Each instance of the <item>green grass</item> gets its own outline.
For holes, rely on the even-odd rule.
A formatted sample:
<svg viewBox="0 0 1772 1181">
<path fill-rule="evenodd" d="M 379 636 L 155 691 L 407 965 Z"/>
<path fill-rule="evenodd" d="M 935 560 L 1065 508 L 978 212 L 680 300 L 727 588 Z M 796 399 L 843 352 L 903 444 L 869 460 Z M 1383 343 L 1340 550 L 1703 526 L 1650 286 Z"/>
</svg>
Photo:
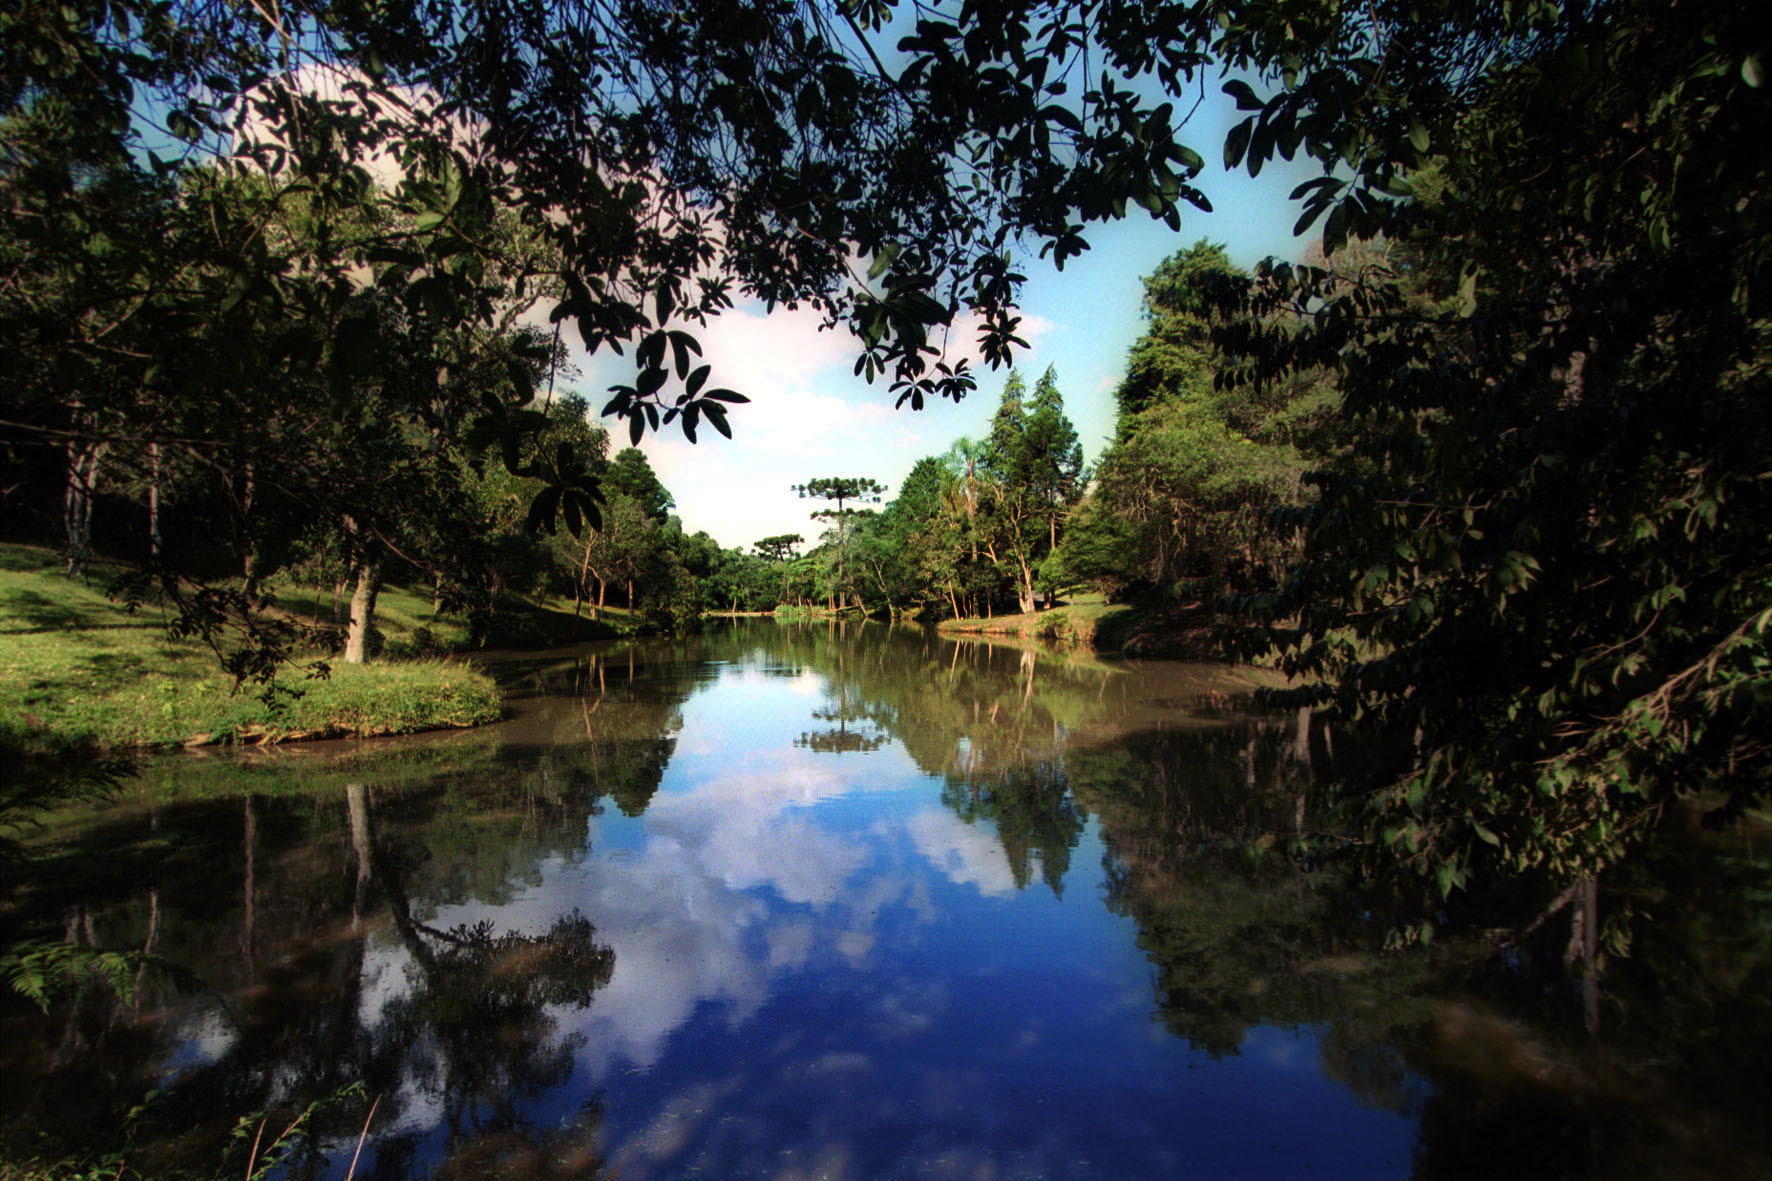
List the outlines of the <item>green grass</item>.
<svg viewBox="0 0 1772 1181">
<path fill-rule="evenodd" d="M 474 725 L 499 717 L 500 695 L 490 677 L 460 662 L 439 659 L 387 661 L 361 666 L 334 664 L 324 680 L 294 668 L 281 681 L 289 690 L 272 708 L 249 689 L 237 690 L 208 648 L 167 638 L 164 613 L 150 605 L 132 614 L 108 598 L 102 572 L 87 579 L 67 578 L 49 550 L 0 544 L 0 730 L 24 741 L 89 742 L 108 747 L 165 746 L 210 742 L 259 742 L 301 737 L 365 736 Z M 395 592 L 382 623 L 390 651 L 413 650 L 413 596 Z"/>
<path fill-rule="evenodd" d="M 377 600 L 376 626 L 382 640 L 382 653 L 395 657 L 422 656 L 490 648 L 549 646 L 617 637 L 631 632 L 637 623 L 636 614 L 620 608 L 605 608 L 603 620 L 590 618 L 588 605 L 576 617 L 569 604 L 559 600 L 535 602 L 507 595 L 483 637 L 474 638 L 465 619 L 459 616 L 433 613 L 430 595 L 398 586 L 384 587 Z M 313 585 L 285 589 L 279 604 L 291 615 L 305 623 L 336 631 L 342 644 L 342 627 L 332 621 L 332 595 L 329 587 L 317 596 Z"/>
<path fill-rule="evenodd" d="M 1097 634 L 1102 625 L 1127 611 L 1125 606 L 1109 605 L 1100 594 L 1077 595 L 1065 605 L 1028 614 L 1009 614 L 986 618 L 965 618 L 945 620 L 937 625 L 940 631 L 1013 636 L 1028 639 L 1048 639 L 1083 647 L 1099 647 Z"/>
</svg>

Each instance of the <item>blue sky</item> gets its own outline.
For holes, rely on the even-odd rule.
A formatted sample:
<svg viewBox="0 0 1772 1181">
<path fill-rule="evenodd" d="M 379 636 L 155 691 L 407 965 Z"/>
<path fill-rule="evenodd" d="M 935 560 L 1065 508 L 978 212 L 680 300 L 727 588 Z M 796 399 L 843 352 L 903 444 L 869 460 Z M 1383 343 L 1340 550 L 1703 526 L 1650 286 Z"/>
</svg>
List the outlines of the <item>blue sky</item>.
<svg viewBox="0 0 1772 1181">
<path fill-rule="evenodd" d="M 820 505 L 797 498 L 791 486 L 822 475 L 868 476 L 886 483 L 892 496 L 918 459 L 946 452 L 957 438 L 983 435 L 1008 374 L 979 366 L 971 333 L 957 329 L 950 338 L 959 356 L 971 351 L 980 388 L 963 403 L 934 402 L 920 412 L 895 409 L 888 384 L 870 385 L 852 374 L 856 348 L 844 332 L 819 332 L 817 315 L 808 311 L 764 313 L 759 305 L 741 305 L 698 332 L 714 381 L 753 399 L 730 414 L 735 440 L 704 429 L 700 445 L 690 445 L 674 427 L 644 437 L 641 446 L 672 493 L 687 530 L 706 530 L 727 547 L 748 547 L 761 537 L 794 532 L 815 543 L 821 528 L 808 515 Z M 1090 462 L 1098 460 L 1114 425 L 1114 398 L 1129 348 L 1143 329 L 1139 281 L 1169 255 L 1202 238 L 1225 243 L 1234 262 L 1246 267 L 1269 255 L 1296 260 L 1309 243 L 1290 234 L 1299 210 L 1287 199 L 1294 185 L 1319 173 L 1313 163 L 1272 161 L 1257 178 L 1222 171 L 1224 135 L 1240 115 L 1210 73 L 1195 91 L 1174 100 L 1187 119 L 1179 134 L 1208 164 L 1195 182 L 1215 207 L 1209 215 L 1184 206 L 1179 233 L 1134 207 L 1125 221 L 1087 228 L 1091 248 L 1059 271 L 1035 258 L 1023 259 L 1022 337 L 1031 344 L 1015 362 L 1030 382 L 1051 365 Z M 634 379 L 630 356 L 572 357 L 579 376 L 570 383 L 596 408 L 605 403 L 609 386 Z M 335 95 L 340 83 L 328 67 L 312 67 L 308 84 Z M 1153 102 L 1163 100 L 1148 78 L 1130 84 Z M 151 142 L 157 136 L 151 111 L 138 112 Z M 626 444 L 625 422 L 611 422 L 617 445 Z M 884 47 L 896 41 L 892 30 L 875 39 Z"/>
<path fill-rule="evenodd" d="M 673 428 L 645 438 L 641 446 L 672 493 L 687 531 L 706 530 L 725 546 L 746 547 L 766 536 L 796 532 L 815 542 L 821 527 L 808 516 L 819 504 L 795 497 L 790 485 L 825 475 L 870 476 L 889 485 L 888 499 L 919 458 L 945 452 L 957 437 L 982 435 L 1000 397 L 1007 372 L 982 369 L 979 390 L 964 402 L 931 404 L 922 411 L 896 410 L 887 384 L 870 385 L 852 374 L 855 351 L 845 333 L 817 331 L 817 315 L 807 312 L 764 314 L 760 306 L 739 306 L 699 334 L 716 381 L 753 399 L 732 413 L 733 441 L 704 429 L 693 446 Z M 1031 345 L 1016 362 L 1030 381 L 1051 364 L 1091 464 L 1098 459 L 1114 424 L 1114 394 L 1129 348 L 1142 330 L 1140 282 L 1163 258 L 1203 237 L 1227 244 L 1234 261 L 1246 267 L 1269 255 L 1296 259 L 1308 243 L 1290 235 L 1298 211 L 1286 198 L 1297 181 L 1316 174 L 1313 165 L 1273 163 L 1256 178 L 1223 173 L 1221 144 L 1234 115 L 1231 102 L 1210 81 L 1207 98 L 1183 133 L 1209 163 L 1197 183 L 1215 206 L 1210 215 L 1185 207 L 1179 234 L 1135 208 L 1125 221 L 1089 229 L 1090 250 L 1058 272 L 1045 262 L 1025 260 L 1024 335 Z M 622 357 L 579 358 L 577 388 L 597 407 L 614 381 L 631 381 L 631 363 Z M 625 423 L 611 422 L 617 445 L 626 444 Z"/>
<path fill-rule="evenodd" d="M 818 332 L 818 317 L 809 311 L 764 313 L 759 305 L 741 305 L 697 333 L 716 382 L 753 399 L 731 414 L 733 441 L 704 428 L 699 445 L 690 445 L 674 427 L 646 436 L 641 445 L 672 494 L 688 531 L 706 530 L 725 546 L 748 547 L 765 536 L 796 532 L 815 543 L 821 528 L 808 515 L 820 505 L 796 497 L 791 486 L 819 476 L 868 476 L 886 483 L 892 496 L 918 459 L 946 452 L 957 438 L 984 434 L 1008 374 L 979 366 L 971 333 L 959 328 L 950 337 L 956 355 L 971 353 L 980 388 L 963 403 L 934 402 L 920 412 L 896 409 L 887 383 L 871 386 L 852 373 L 856 348 L 844 332 Z M 1139 281 L 1167 256 L 1202 238 L 1224 243 L 1237 264 L 1248 267 L 1267 255 L 1296 259 L 1309 243 L 1290 234 L 1298 212 L 1287 196 L 1297 182 L 1318 174 L 1314 164 L 1271 162 L 1257 179 L 1222 171 L 1222 143 L 1238 114 L 1219 88 L 1223 79 L 1207 76 L 1181 135 L 1208 163 L 1195 182 L 1215 208 L 1209 215 L 1185 206 L 1179 233 L 1134 207 L 1125 221 L 1087 228 L 1091 248 L 1059 271 L 1035 258 L 1023 259 L 1022 337 L 1031 344 L 1015 362 L 1030 382 L 1051 365 L 1090 462 L 1097 461 L 1113 428 L 1114 398 L 1129 348 L 1143 329 Z M 605 403 L 609 386 L 634 379 L 630 356 L 573 357 L 579 376 L 570 383 L 596 408 Z M 309 84 L 336 92 L 338 81 L 320 68 Z M 625 422 L 611 422 L 618 445 L 626 442 Z M 1194 93 L 1177 102 L 1188 113 Z M 1148 98 L 1161 101 L 1147 79 Z"/>
</svg>

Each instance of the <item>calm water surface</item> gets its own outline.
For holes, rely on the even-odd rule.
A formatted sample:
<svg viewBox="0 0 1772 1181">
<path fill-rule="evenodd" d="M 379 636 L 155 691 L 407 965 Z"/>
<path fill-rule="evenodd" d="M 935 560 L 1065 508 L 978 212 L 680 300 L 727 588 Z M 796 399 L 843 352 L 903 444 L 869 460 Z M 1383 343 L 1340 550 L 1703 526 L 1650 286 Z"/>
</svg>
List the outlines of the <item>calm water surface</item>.
<svg viewBox="0 0 1772 1181">
<path fill-rule="evenodd" d="M 1272 853 L 1309 824 L 1311 773 L 1333 756 L 1332 736 L 1305 718 L 1252 712 L 1236 675 L 1192 666 L 1085 664 L 911 630 L 753 624 L 684 642 L 611 644 L 498 666 L 520 695 L 513 720 L 486 731 L 428 739 L 154 763 L 121 810 L 53 822 L 35 860 L 8 873 L 6 932 L 147 949 L 178 971 L 145 979 L 133 1008 L 94 992 L 44 1018 L 13 1002 L 6 1012 L 3 1092 L 9 1137 L 103 1125 L 158 1088 L 154 1119 L 222 1142 L 239 1113 L 299 1107 L 361 1081 L 367 1094 L 321 1109 L 296 1175 L 343 1177 L 372 1098 L 376 1103 L 357 1176 L 1289 1177 L 1766 1175 L 1766 1134 L 1751 1115 L 1765 1088 L 1764 1054 L 1672 1057 L 1583 1031 L 1566 996 L 1478 948 L 1376 956 L 1379 921 L 1343 905 L 1337 881 Z M 1724 1045 L 1765 1030 L 1764 955 L 1750 924 L 1746 960 L 1716 967 L 1734 991 L 1682 986 Z M 1538 989 L 1542 1020 L 1506 1002 Z M 1635 1026 L 1673 1025 L 1640 1004 Z"/>
</svg>

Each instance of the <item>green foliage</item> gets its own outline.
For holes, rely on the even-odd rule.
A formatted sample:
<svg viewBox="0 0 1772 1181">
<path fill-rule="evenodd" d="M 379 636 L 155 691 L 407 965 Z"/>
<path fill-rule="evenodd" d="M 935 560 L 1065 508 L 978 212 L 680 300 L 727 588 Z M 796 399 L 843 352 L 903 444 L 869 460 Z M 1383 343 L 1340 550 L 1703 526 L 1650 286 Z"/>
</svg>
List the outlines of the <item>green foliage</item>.
<svg viewBox="0 0 1772 1181">
<path fill-rule="evenodd" d="M 663 519 L 675 506 L 674 499 L 656 475 L 645 456 L 637 447 L 627 447 L 618 452 L 601 479 L 607 493 L 628 496 L 637 503 L 642 513 L 650 518 Z"/>
<path fill-rule="evenodd" d="M 1772 726 L 1767 628 L 1772 597 L 1772 491 L 1762 461 L 1772 449 L 1771 325 L 1764 284 L 1772 258 L 1772 161 L 1741 146 L 1772 136 L 1772 108 L 1739 67 L 1765 34 L 1755 15 L 1738 5 L 1625 2 L 1593 21 L 1582 6 L 1537 5 L 1499 11 L 1435 4 L 1431 37 L 1414 13 L 1379 86 L 1344 88 L 1360 67 L 1327 35 L 1304 45 L 1272 23 L 1250 30 L 1244 61 L 1272 92 L 1233 140 L 1254 170 L 1291 136 L 1310 154 L 1401 200 L 1363 200 L 1332 174 L 1308 188 L 1306 220 L 1322 215 L 1327 248 L 1384 233 L 1397 247 L 1391 260 L 1339 274 L 1316 266 L 1264 266 L 1217 342 L 1235 359 L 1225 378 L 1239 389 L 1332 363 L 1355 444 L 1354 463 L 1315 474 L 1316 500 L 1291 516 L 1307 547 L 1283 585 L 1245 605 L 1286 669 L 1387 755 L 1344 789 L 1343 812 L 1373 868 L 1394 871 L 1436 906 L 1478 901 L 1506 882 L 1522 882 L 1542 901 L 1569 883 L 1608 873 L 1635 856 L 1677 797 L 1715 792 L 1712 822 L 1724 823 L 1767 799 Z"/>
<path fill-rule="evenodd" d="M 981 352 L 996 367 L 1016 349 L 1022 243 L 1060 264 L 1086 248 L 1085 227 L 1136 208 L 1175 226 L 1181 206 L 1208 207 L 1190 181 L 1203 159 L 1176 141 L 1172 106 L 1133 86 L 1152 71 L 1167 86 L 1200 76 L 1218 27 L 1203 12 L 1135 30 L 1112 20 L 1090 34 L 1071 10 L 924 12 L 887 72 L 877 45 L 893 5 L 857 12 L 823 3 L 747 14 L 684 8 L 662 26 L 646 6 L 535 11 L 505 2 L 267 13 L 256 8 L 124 1 L 9 11 L 0 92 L 0 332 L 10 360 L 0 391 L 8 488 L 69 488 L 71 561 L 88 559 L 92 497 L 100 484 L 177 504 L 178 533 L 143 556 L 166 596 L 194 581 L 186 622 L 213 637 L 232 618 L 262 653 L 240 671 L 270 677 L 286 639 L 252 624 L 255 583 L 298 550 L 333 552 L 372 588 L 385 563 L 417 562 L 471 609 L 489 609 L 544 545 L 518 537 L 503 493 L 489 523 L 464 472 L 496 459 L 527 493 L 526 531 L 598 527 L 597 457 L 545 438 L 563 331 L 575 330 L 587 352 L 632 350 L 634 378 L 613 387 L 602 413 L 625 417 L 630 439 L 675 422 L 692 441 L 702 422 L 725 434 L 744 395 L 718 386 L 695 334 L 739 299 L 814 308 L 855 336 L 858 374 L 887 378 L 900 403 L 966 395 L 976 378 L 931 345 L 966 308 L 979 313 Z M 520 328 L 525 313 L 547 310 L 552 337 Z M 52 495 L 28 498 L 39 527 L 56 515 Z M 238 570 L 245 585 L 233 598 L 208 592 Z M 1073 95 L 1062 78 L 1080 69 L 1091 82 Z"/>
<path fill-rule="evenodd" d="M 4 971 L 9 987 L 47 1013 L 55 1000 L 78 993 L 91 982 L 103 986 L 123 1004 L 131 1003 L 139 976 L 153 958 L 134 950 L 107 950 L 85 947 L 58 940 L 35 940 L 14 944 L 0 960 L 0 971 Z"/>
<path fill-rule="evenodd" d="M 851 568 L 851 536 L 854 522 L 871 515 L 873 510 L 845 508 L 845 502 L 878 503 L 887 490 L 885 485 L 869 477 L 820 477 L 792 487 L 799 497 L 835 501 L 835 508 L 819 509 L 812 514 L 813 518 L 832 521 L 834 525 L 832 543 L 829 553 L 831 569 L 826 596 L 839 611 L 859 598 Z"/>
<path fill-rule="evenodd" d="M 1130 352 L 1127 377 L 1121 382 L 1115 440 L 1098 467 L 1093 497 L 1054 559 L 1054 575 L 1090 582 L 1113 595 L 1151 589 L 1183 599 L 1206 599 L 1271 587 L 1295 550 L 1296 530 L 1274 524 L 1275 510 L 1305 503 L 1302 475 L 1309 465 L 1334 458 L 1340 439 L 1320 424 L 1333 414 L 1333 392 L 1316 372 L 1261 387 L 1226 387 L 1217 378 L 1230 366 L 1212 339 L 1228 323 L 1216 306 L 1239 290 L 1240 279 L 1221 246 L 1203 240 L 1167 259 L 1145 281 L 1146 331 Z"/>
<path fill-rule="evenodd" d="M 1120 417 L 1117 436 L 1124 437 L 1134 418 L 1156 400 L 1201 397 L 1211 390 L 1219 362 L 1209 336 L 1215 320 L 1212 296 L 1235 272 L 1224 246 L 1203 239 L 1164 260 L 1153 274 L 1143 279 L 1145 314 L 1151 323 L 1128 356 L 1127 374 L 1116 391 Z"/>
<path fill-rule="evenodd" d="M 300 677 L 286 677 L 288 691 L 270 701 L 241 691 L 200 645 L 169 640 L 156 611 L 126 612 L 97 588 L 71 582 L 53 569 L 0 571 L 0 735 L 30 747 L 89 743 L 99 748 L 208 742 L 268 741 L 291 736 L 384 734 L 481 723 L 498 718 L 502 699 L 489 677 L 460 663 L 437 660 L 328 668 L 318 660 Z M 19 771 L 20 784 L 61 773 L 54 768 L 77 766 L 104 779 L 103 756 L 76 765 L 36 750 Z M 12 554 L 42 553 L 8 546 Z"/>
<path fill-rule="evenodd" d="M 164 1096 L 152 1091 L 121 1120 L 119 1147 L 95 1150 L 89 1147 L 35 1156 L 21 1164 L 0 1163 L 0 1177 L 20 1181 L 122 1181 L 127 1178 L 164 1178 L 168 1181 L 205 1181 L 224 1176 L 238 1176 L 257 1181 L 283 1174 L 293 1163 L 298 1153 L 311 1150 L 312 1127 L 317 1114 L 330 1107 L 364 1099 L 367 1090 L 362 1083 L 351 1083 L 308 1105 L 289 1120 L 264 1111 L 240 1116 L 230 1135 L 230 1142 L 217 1161 L 196 1160 L 190 1151 L 173 1155 L 139 1148 L 138 1141 L 157 1116 L 157 1108 Z"/>
</svg>

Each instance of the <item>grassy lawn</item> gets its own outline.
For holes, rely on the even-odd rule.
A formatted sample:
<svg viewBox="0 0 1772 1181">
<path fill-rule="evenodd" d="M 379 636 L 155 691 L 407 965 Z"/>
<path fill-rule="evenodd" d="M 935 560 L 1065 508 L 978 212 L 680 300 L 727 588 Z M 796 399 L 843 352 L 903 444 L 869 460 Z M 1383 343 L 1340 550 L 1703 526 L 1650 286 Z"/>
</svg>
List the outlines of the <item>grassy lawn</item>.
<svg viewBox="0 0 1772 1181">
<path fill-rule="evenodd" d="M 615 637 L 633 631 L 638 622 L 635 613 L 622 608 L 606 608 L 602 620 L 591 619 L 588 605 L 575 616 L 569 601 L 553 600 L 538 602 L 507 596 L 484 637 L 473 637 L 464 617 L 433 613 L 430 594 L 392 585 L 381 590 L 376 606 L 376 628 L 381 634 L 384 654 L 398 658 L 470 651 L 479 647 L 499 648 L 548 646 Z M 314 587 L 289 584 L 278 599 L 283 609 L 302 622 L 331 629 L 340 627 L 332 618 L 332 595 L 329 587 L 317 595 Z"/>
<path fill-rule="evenodd" d="M 297 692 L 271 707 L 220 671 L 213 653 L 195 643 L 168 640 L 163 613 L 150 605 L 131 615 L 107 597 L 102 570 L 85 580 L 63 576 L 53 552 L 33 547 L 0 544 L 0 732 L 19 737 L 87 741 L 110 747 L 263 741 L 300 737 L 377 735 L 480 724 L 500 716 L 500 696 L 491 678 L 461 662 L 438 659 L 388 661 L 361 666 L 334 665 L 324 680 L 292 669 L 286 685 Z M 416 598 L 399 592 L 384 598 L 390 609 L 381 623 L 390 652 L 415 650 Z M 440 648 L 457 638 L 450 630 Z"/>
</svg>

